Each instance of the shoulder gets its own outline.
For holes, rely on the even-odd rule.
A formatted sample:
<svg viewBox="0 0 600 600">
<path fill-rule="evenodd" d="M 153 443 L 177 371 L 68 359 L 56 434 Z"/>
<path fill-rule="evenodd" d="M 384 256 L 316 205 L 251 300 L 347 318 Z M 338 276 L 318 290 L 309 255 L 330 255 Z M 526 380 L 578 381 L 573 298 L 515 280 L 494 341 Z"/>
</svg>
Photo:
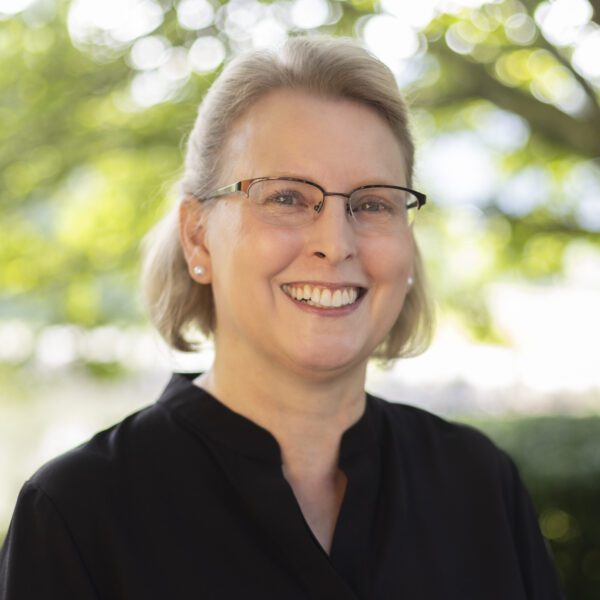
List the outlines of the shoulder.
<svg viewBox="0 0 600 600">
<path fill-rule="evenodd" d="M 110 510 L 132 510 L 150 496 L 163 493 L 176 486 L 186 489 L 190 474 L 203 473 L 204 479 L 212 474 L 214 467 L 209 454 L 186 418 L 186 410 L 192 410 L 198 403 L 197 393 L 191 382 L 194 374 L 184 375 L 174 374 L 154 403 L 128 416 L 118 423 L 94 435 L 91 439 L 45 464 L 29 479 L 28 484 L 44 493 L 56 506 L 67 514 L 75 513 L 83 506 L 96 507 L 101 513 Z"/>
<path fill-rule="evenodd" d="M 400 445 L 408 458 L 421 463 L 434 463 L 438 466 L 443 465 L 450 472 L 458 472 L 469 473 L 473 475 L 494 473 L 496 477 L 507 478 L 513 477 L 514 465 L 509 456 L 486 435 L 474 427 L 463 423 L 453 422 L 418 407 L 401 403 L 391 402 L 371 395 L 372 401 L 379 407 L 387 434 L 396 444 Z"/>
<path fill-rule="evenodd" d="M 387 452 L 395 454 L 411 482 L 419 482 L 437 493 L 442 493 L 448 503 L 453 500 L 468 505 L 475 511 L 480 505 L 501 507 L 501 512 L 513 519 L 516 505 L 520 503 L 522 497 L 527 495 L 517 468 L 511 457 L 482 432 L 472 426 L 451 421 L 414 406 L 373 398 L 382 415 L 384 446 Z"/>
<path fill-rule="evenodd" d="M 476 446 L 480 449 L 495 448 L 493 442 L 483 433 L 477 429 L 467 424 L 452 421 L 416 406 L 390 401 L 370 395 L 371 400 L 379 407 L 384 416 L 384 420 L 398 433 L 419 439 L 426 443 L 436 443 L 449 442 Z"/>
<path fill-rule="evenodd" d="M 72 501 L 96 500 L 100 497 L 118 496 L 143 461 L 151 460 L 158 448 L 164 447 L 170 434 L 168 421 L 169 416 L 159 404 L 155 404 L 128 416 L 118 423 L 96 434 L 89 440 L 44 464 L 27 482 L 28 486 L 37 489 L 58 505 L 68 504 Z"/>
</svg>

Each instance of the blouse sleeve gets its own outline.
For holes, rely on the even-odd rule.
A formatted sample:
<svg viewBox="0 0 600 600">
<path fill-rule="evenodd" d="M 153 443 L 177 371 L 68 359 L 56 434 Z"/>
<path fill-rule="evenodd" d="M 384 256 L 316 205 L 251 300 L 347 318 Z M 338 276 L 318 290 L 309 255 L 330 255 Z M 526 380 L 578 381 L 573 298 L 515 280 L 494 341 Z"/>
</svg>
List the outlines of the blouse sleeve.
<svg viewBox="0 0 600 600">
<path fill-rule="evenodd" d="M 528 600 L 562 600 L 566 599 L 560 587 L 558 578 L 548 546 L 540 531 L 534 507 L 530 497 L 521 479 L 517 468 L 512 460 L 507 456 L 509 467 L 508 503 L 513 525 L 513 535 L 524 584 Z"/>
<path fill-rule="evenodd" d="M 21 600 L 25 598 L 52 600 L 97 600 L 98 596 L 95 592 L 75 542 L 64 520 L 49 497 L 32 483 L 28 481 L 20 492 L 6 539 L 0 553 L 0 600 Z"/>
</svg>

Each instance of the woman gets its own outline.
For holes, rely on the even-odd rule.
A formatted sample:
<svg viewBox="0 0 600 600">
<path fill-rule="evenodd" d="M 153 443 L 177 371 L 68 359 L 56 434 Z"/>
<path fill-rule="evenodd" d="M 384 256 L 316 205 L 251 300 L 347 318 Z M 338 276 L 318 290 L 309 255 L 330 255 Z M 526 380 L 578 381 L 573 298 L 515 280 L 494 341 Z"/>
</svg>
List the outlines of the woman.
<svg viewBox="0 0 600 600">
<path fill-rule="evenodd" d="M 226 68 L 205 98 L 189 141 L 180 206 L 159 227 L 147 245 L 144 283 L 151 316 L 159 331 L 176 349 L 191 350 L 194 330 L 214 337 L 215 361 L 203 375 L 174 375 L 158 402 L 42 468 L 22 489 L 2 556 L 2 598 L 152 599 L 177 598 L 378 599 L 547 600 L 561 597 L 529 498 L 510 459 L 476 430 L 448 423 L 422 410 L 364 395 L 365 370 L 370 357 L 407 356 L 426 347 L 431 325 L 420 260 L 411 225 L 426 197 L 412 189 L 413 148 L 404 106 L 391 73 L 381 63 L 350 41 L 295 37 L 279 53 L 257 52 L 240 57 Z"/>
</svg>

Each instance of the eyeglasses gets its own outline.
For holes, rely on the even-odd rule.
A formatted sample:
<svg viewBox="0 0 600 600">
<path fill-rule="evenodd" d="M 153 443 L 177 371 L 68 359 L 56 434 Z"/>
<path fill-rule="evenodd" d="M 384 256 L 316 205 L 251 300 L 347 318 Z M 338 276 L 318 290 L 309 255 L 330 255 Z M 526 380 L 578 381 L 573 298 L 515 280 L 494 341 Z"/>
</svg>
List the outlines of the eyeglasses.
<svg viewBox="0 0 600 600">
<path fill-rule="evenodd" d="M 320 185 L 307 180 L 291 177 L 261 177 L 241 181 L 218 189 L 203 197 L 202 200 L 209 200 L 214 198 L 239 192 L 243 193 L 250 201 L 250 205 L 259 219 L 266 223 L 281 227 L 292 228 L 302 227 L 316 220 L 323 208 L 326 196 L 342 196 L 346 198 L 346 213 L 358 230 L 375 233 L 390 233 L 412 225 L 417 211 L 426 203 L 426 194 L 404 187 L 392 185 L 364 185 L 348 193 L 325 191 Z"/>
</svg>

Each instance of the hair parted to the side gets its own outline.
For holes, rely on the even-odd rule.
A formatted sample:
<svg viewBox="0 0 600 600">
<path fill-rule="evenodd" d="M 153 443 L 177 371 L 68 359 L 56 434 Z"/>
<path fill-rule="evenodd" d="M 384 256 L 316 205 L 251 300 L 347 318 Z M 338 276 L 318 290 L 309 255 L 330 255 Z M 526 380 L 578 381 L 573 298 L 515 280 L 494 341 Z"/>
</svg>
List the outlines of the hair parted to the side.
<svg viewBox="0 0 600 600">
<path fill-rule="evenodd" d="M 221 185 L 229 183 L 220 180 L 227 168 L 225 152 L 231 125 L 261 97 L 276 89 L 297 89 L 328 97 L 353 100 L 375 109 L 386 121 L 401 145 L 406 162 L 407 186 L 411 186 L 414 157 L 414 147 L 407 120 L 407 109 L 392 73 L 384 64 L 351 39 L 314 36 L 291 37 L 280 50 L 253 50 L 232 60 L 214 82 L 201 104 L 195 124 L 188 141 L 183 175 L 180 182 L 180 202 L 192 195 L 201 198 Z M 193 333 L 199 331 L 208 337 L 215 331 L 215 310 L 211 286 L 199 284 L 190 276 L 178 235 L 178 204 L 155 227 L 145 238 L 143 246 L 142 292 L 152 322 L 166 341 L 174 348 L 184 351 L 194 351 Z M 413 268 L 413 283 L 397 321 L 373 356 L 388 359 L 419 354 L 429 345 L 433 326 L 433 318 L 421 258 L 415 242 L 415 256 Z M 210 211 L 210 204 L 216 200 L 205 203 L 205 208 Z"/>
</svg>

